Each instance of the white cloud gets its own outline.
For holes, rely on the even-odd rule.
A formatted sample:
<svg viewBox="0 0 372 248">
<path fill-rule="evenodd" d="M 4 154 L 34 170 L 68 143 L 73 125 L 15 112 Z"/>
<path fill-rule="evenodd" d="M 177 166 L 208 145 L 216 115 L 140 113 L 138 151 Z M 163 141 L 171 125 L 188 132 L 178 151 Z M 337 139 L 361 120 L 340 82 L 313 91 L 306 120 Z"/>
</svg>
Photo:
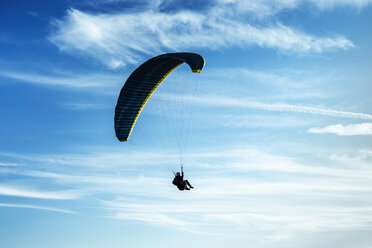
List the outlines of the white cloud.
<svg viewBox="0 0 372 248">
<path fill-rule="evenodd" d="M 372 0 L 258 0 L 254 1 L 238 0 L 219 0 L 220 3 L 225 3 L 225 6 L 229 4 L 238 10 L 248 12 L 254 12 L 252 13 L 261 16 L 272 15 L 284 9 L 291 9 L 298 8 L 301 4 L 308 3 L 313 4 L 321 10 L 326 10 L 331 9 L 335 7 L 345 7 L 343 6 L 351 7 L 355 7 L 360 8 L 372 3 Z"/>
<path fill-rule="evenodd" d="M 171 161 L 178 158 L 177 154 L 174 154 L 166 150 L 163 150 L 151 148 L 147 150 L 137 151 L 134 149 L 127 149 L 123 148 L 121 149 L 106 147 L 102 148 L 98 147 L 90 147 L 86 152 L 82 152 L 78 154 L 54 154 L 34 155 L 30 155 L 6 153 L 0 153 L 0 155 L 14 158 L 15 159 L 24 160 L 38 164 L 60 165 L 64 167 L 71 166 L 85 168 L 121 168 L 125 165 L 134 167 L 139 165 L 146 166 L 152 165 L 157 166 L 162 162 L 167 164 Z"/>
<path fill-rule="evenodd" d="M 267 153 L 253 149 L 244 149 L 218 150 L 214 152 L 204 152 L 184 154 L 188 162 L 188 171 L 196 175 L 203 175 L 213 167 L 214 172 L 233 174 L 239 172 L 245 174 L 261 172 L 266 173 L 268 179 L 273 175 L 281 175 L 287 177 L 294 173 L 300 178 L 306 178 L 312 182 L 290 182 L 286 183 L 280 182 L 261 181 L 250 177 L 244 179 L 240 176 L 236 177 L 221 176 L 217 174 L 208 178 L 196 178 L 196 188 L 193 192 L 192 198 L 199 199 L 227 198 L 241 196 L 288 194 L 317 197 L 334 194 L 338 196 L 349 197 L 352 192 L 372 192 L 372 187 L 362 184 L 371 180 L 372 174 L 369 169 L 356 166 L 348 169 L 344 168 L 334 168 L 323 165 L 304 165 L 297 162 L 292 158 Z M 129 163 L 123 166 L 124 159 L 117 159 L 120 163 L 101 167 L 91 166 L 88 172 L 78 167 L 85 164 L 86 154 L 79 158 L 75 157 L 71 161 L 39 158 L 28 158 L 44 168 L 53 165 L 58 168 L 65 167 L 65 172 L 47 172 L 36 170 L 14 171 L 7 171 L 6 174 L 16 174 L 29 177 L 34 177 L 47 180 L 64 187 L 71 187 L 79 190 L 74 193 L 83 191 L 85 195 L 110 194 L 141 196 L 149 196 L 148 188 L 154 189 L 150 197 L 171 198 L 176 197 L 175 192 L 168 192 L 173 188 L 170 184 L 171 174 L 165 168 L 168 164 L 160 166 L 149 163 L 148 170 L 152 176 L 138 176 L 139 168 Z M 4 194 L 40 198 L 44 197 L 54 198 L 49 195 L 57 194 L 56 198 L 64 198 L 59 192 L 42 192 L 41 196 L 32 192 L 24 191 L 20 193 L 7 189 L 3 190 Z M 96 160 L 98 164 L 109 157 L 118 157 L 113 153 L 103 157 L 99 153 L 94 156 L 89 159 Z M 144 152 L 137 154 L 142 157 L 143 161 L 149 159 L 153 160 L 151 155 L 147 158 Z M 323 178 L 328 178 L 326 184 L 322 180 L 316 181 L 316 177 Z M 131 161 L 133 155 L 128 154 L 126 159 Z M 212 165 L 205 161 L 214 161 Z M 359 182 L 348 185 L 348 182 Z M 213 186 L 209 183 L 213 180 Z M 72 175 L 71 171 L 75 171 Z M 137 175 L 132 176 L 127 174 Z"/>
<path fill-rule="evenodd" d="M 307 3 L 312 5 L 323 11 L 338 7 L 351 7 L 360 8 L 369 5 L 372 1 L 370 0 L 253 0 L 205 0 L 203 3 L 216 11 L 229 12 L 233 15 L 239 13 L 247 13 L 256 18 L 263 18 L 274 15 L 283 10 L 288 9 L 293 9 L 298 8 Z M 159 10 L 171 7 L 179 9 L 181 6 L 186 7 L 182 4 L 182 0 L 140 0 L 135 2 L 140 4 L 140 8 L 144 8 L 152 10 Z M 96 0 L 92 2 L 98 6 L 107 5 L 113 5 L 122 2 L 130 2 L 130 0 Z M 86 4 L 92 4 L 91 0 Z"/>
<path fill-rule="evenodd" d="M 0 195 L 12 196 L 21 197 L 33 198 L 44 199 L 65 200 L 74 199 L 78 198 L 82 195 L 79 192 L 70 190 L 71 191 L 44 191 L 34 190 L 27 188 L 16 187 L 14 186 L 0 185 Z"/>
<path fill-rule="evenodd" d="M 308 1 L 313 3 L 314 4 L 322 10 L 330 9 L 336 7 L 340 6 L 353 7 L 360 8 L 368 5 L 372 3 L 372 1 L 370 0 L 308 0 Z"/>
<path fill-rule="evenodd" d="M 183 227 L 191 225 L 188 222 L 179 220 L 175 218 L 172 218 L 168 216 L 163 214 L 153 213 L 126 213 L 118 212 L 114 217 L 114 218 L 121 219 L 126 219 L 140 221 L 148 222 L 153 223 L 159 225 L 167 225 Z"/>
<path fill-rule="evenodd" d="M 74 214 L 76 213 L 70 210 L 62 209 L 58 208 L 54 208 L 42 206 L 34 205 L 20 204 L 16 204 L 0 203 L 0 207 L 20 208 L 36 209 L 41 210 L 51 211 L 65 213 L 70 214 Z"/>
<path fill-rule="evenodd" d="M 113 86 L 121 85 L 123 80 L 121 77 L 105 74 L 99 74 L 75 75 L 71 76 L 71 73 L 68 73 L 56 75 L 45 75 L 32 73 L 28 73 L 13 71 L 0 71 L 0 77 L 4 77 L 24 82 L 42 85 L 57 86 L 70 88 L 74 89 L 78 89 L 91 90 L 99 89 L 103 92 L 107 92 L 111 93 L 115 91 L 112 90 Z M 106 89 L 106 91 L 102 91 L 102 89 Z"/>
<path fill-rule="evenodd" d="M 256 185 L 241 181 L 213 181 L 213 185 L 208 188 L 211 183 L 206 180 L 200 187 L 205 192 L 201 193 L 199 188 L 190 193 L 175 194 L 170 202 L 163 198 L 151 198 L 151 205 L 148 199 L 144 198 L 134 201 L 127 198 L 103 203 L 114 218 L 123 219 L 129 219 L 178 228 L 183 227 L 199 232 L 244 232 L 255 229 L 256 235 L 264 235 L 269 242 L 272 236 L 280 235 L 289 238 L 299 232 L 308 232 L 346 230 L 364 230 L 369 228 L 371 218 L 364 217 L 372 212 L 371 207 L 340 205 L 340 193 L 350 200 L 351 195 L 358 194 L 361 199 L 370 193 L 371 188 L 362 194 L 356 188 L 343 185 L 321 184 L 287 184 L 275 183 L 270 185 L 260 184 Z M 280 196 L 276 199 L 268 197 L 266 190 L 270 191 L 273 197 Z M 296 200 L 296 204 L 290 203 L 291 196 Z M 225 229 L 227 224 L 230 229 Z"/>
<path fill-rule="evenodd" d="M 351 153 L 353 154 L 347 154 L 349 153 L 345 152 L 341 154 L 332 154 L 330 157 L 331 160 L 344 164 L 346 164 L 350 166 L 350 168 L 354 168 L 357 165 L 363 168 L 369 169 L 372 161 L 372 150 L 370 149 L 363 149 L 356 152 Z"/>
<path fill-rule="evenodd" d="M 186 154 L 188 163 L 187 177 L 193 174 L 189 179 L 195 187 L 191 192 L 180 192 L 171 185 L 171 173 L 149 162 L 146 172 L 138 166 L 127 166 L 136 161 L 154 160 L 154 153 L 138 152 L 129 152 L 122 149 L 109 153 L 103 149 L 87 148 L 92 154 L 68 155 L 20 156 L 8 154 L 14 160 L 20 159 L 23 163 L 33 165 L 22 171 L 14 168 L 5 175 L 18 174 L 28 179 L 29 184 L 34 180 L 39 186 L 46 181 L 53 186 L 75 188 L 89 196 L 98 199 L 102 197 L 106 200 L 98 200 L 103 206 L 107 217 L 122 221 L 133 221 L 198 233 L 247 232 L 251 230 L 268 242 L 294 237 L 298 232 L 307 232 L 345 230 L 365 230 L 369 228 L 370 218 L 365 218 L 372 210 L 369 206 L 371 202 L 369 195 L 372 193 L 371 174 L 367 168 L 361 169 L 357 166 L 347 169 L 337 167 L 329 168 L 326 163 L 322 165 L 302 165 L 293 158 L 269 153 L 255 149 L 228 149 L 224 147 L 211 152 L 201 151 Z M 23 193 L 11 190 L 9 186 L 1 186 L 0 191 L 8 195 L 32 197 L 42 199 L 65 199 L 71 192 L 62 191 L 44 192 L 14 188 Z M 137 176 L 149 172 L 153 177 Z M 352 206 L 348 205 L 350 201 L 356 202 Z"/>
<path fill-rule="evenodd" d="M 254 26 L 237 18 L 231 18 L 215 11 L 200 13 L 188 11 L 182 11 L 175 13 L 168 13 L 152 11 L 141 12 L 132 14 L 127 13 L 115 14 L 90 14 L 71 8 L 63 20 L 55 20 L 56 31 L 50 36 L 50 40 L 63 51 L 84 54 L 99 60 L 111 68 L 115 68 L 130 63 L 138 63 L 143 54 L 150 55 L 158 54 L 165 51 L 175 51 L 199 48 L 218 49 L 222 47 L 239 46 L 247 46 L 255 44 L 262 47 L 272 48 L 284 51 L 319 53 L 334 49 L 347 49 L 354 46 L 352 42 L 341 36 L 329 37 L 315 37 L 281 24 L 275 24 L 264 26 Z"/>
<path fill-rule="evenodd" d="M 118 172 L 124 173 L 130 171 L 136 171 L 145 166 L 153 175 L 160 170 L 162 176 L 166 166 L 174 166 L 174 161 L 179 158 L 174 154 L 167 152 L 163 154 L 154 150 L 137 152 L 125 152 L 121 151 L 113 152 L 97 151 L 93 148 L 91 154 L 86 153 L 78 155 L 73 155 L 69 154 L 37 156 L 11 155 L 32 164 L 35 170 L 27 170 L 9 169 L 4 172 L 10 174 L 17 174 L 31 177 L 50 178 L 68 185 L 99 185 L 100 188 L 106 185 L 110 188 L 114 188 L 132 185 L 140 186 L 146 181 L 151 181 L 153 185 L 161 185 L 166 184 L 166 178 L 157 178 L 153 176 L 125 176 L 111 175 L 107 169 Z M 188 161 L 188 167 L 192 170 L 209 170 L 210 161 L 214 161 L 212 167 L 216 170 L 226 170 L 230 171 L 234 170 L 242 172 L 249 171 L 256 171 L 309 174 L 327 176 L 333 176 L 361 178 L 371 178 L 372 176 L 368 171 L 361 172 L 361 168 L 355 166 L 351 169 L 337 168 L 331 168 L 324 165 L 305 165 L 298 162 L 292 157 L 274 154 L 255 149 L 245 148 L 215 148 L 213 152 L 209 151 L 191 151 L 184 154 L 184 158 Z M 51 169 L 50 171 L 39 171 L 37 165 L 42 168 L 53 166 L 60 168 L 65 168 L 65 171 L 59 170 L 55 172 Z M 359 159 L 368 158 L 372 152 L 365 151 L 358 156 Z M 71 174 L 72 167 L 76 171 L 83 171 L 83 174 L 77 173 Z M 90 173 L 86 175 L 85 168 L 89 168 Z M 337 160 L 334 156 L 330 160 Z M 157 159 L 161 156 L 161 160 Z"/>
<path fill-rule="evenodd" d="M 327 133 L 334 134 L 342 136 L 364 135 L 371 135 L 372 133 L 372 123 L 360 123 L 358 124 L 354 124 L 344 125 L 340 124 L 332 125 L 320 128 L 311 128 L 307 131 L 311 133 L 321 134 L 325 134 Z"/>
<path fill-rule="evenodd" d="M 273 15 L 280 11 L 284 9 L 290 9 L 298 7 L 302 0 L 258 0 L 254 1 L 238 0 L 217 0 L 216 2 L 218 3 L 216 7 L 221 8 L 231 8 L 234 12 L 243 13 L 247 13 L 258 18 L 262 18 Z"/>
</svg>

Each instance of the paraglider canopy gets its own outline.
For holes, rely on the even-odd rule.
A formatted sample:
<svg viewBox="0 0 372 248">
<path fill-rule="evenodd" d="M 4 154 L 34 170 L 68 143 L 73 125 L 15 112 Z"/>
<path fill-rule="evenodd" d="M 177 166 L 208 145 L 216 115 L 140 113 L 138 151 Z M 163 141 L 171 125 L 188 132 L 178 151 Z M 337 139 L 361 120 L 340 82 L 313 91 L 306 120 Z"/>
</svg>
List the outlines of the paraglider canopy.
<svg viewBox="0 0 372 248">
<path fill-rule="evenodd" d="M 184 63 L 186 63 L 191 67 L 192 72 L 197 73 L 201 72 L 205 63 L 204 59 L 201 55 L 194 53 L 167 53 L 150 59 L 137 68 L 129 77 L 122 88 L 118 99 L 115 111 L 115 132 L 119 141 L 127 141 L 129 137 L 137 119 L 141 112 L 144 106 L 155 90 L 161 83 L 175 68 Z"/>
</svg>

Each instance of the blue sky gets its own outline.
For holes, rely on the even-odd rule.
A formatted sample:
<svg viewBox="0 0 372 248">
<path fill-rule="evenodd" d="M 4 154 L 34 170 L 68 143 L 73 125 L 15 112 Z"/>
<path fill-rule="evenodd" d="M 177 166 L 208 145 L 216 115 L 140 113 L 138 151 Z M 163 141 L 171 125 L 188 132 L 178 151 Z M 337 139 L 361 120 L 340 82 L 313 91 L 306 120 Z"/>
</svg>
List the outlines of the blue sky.
<svg viewBox="0 0 372 248">
<path fill-rule="evenodd" d="M 139 1 L 111 0 L 71 1 L 1 1 L 0 9 L 0 247 L 172 247 L 177 244 L 193 247 L 225 247 L 368 248 L 372 246 L 372 141 L 371 59 L 372 55 L 372 0 L 245 0 L 181 1 L 175 0 Z M 166 52 L 197 52 L 205 58 L 206 64 L 202 73 L 194 76 L 186 66 L 179 67 L 161 85 L 145 107 L 135 127 L 129 142 L 121 143 L 116 139 L 113 127 L 114 109 L 120 89 L 132 71 L 149 58 Z M 179 192 L 171 183 L 173 170 L 179 169 L 180 157 L 175 133 L 181 129 L 178 117 L 181 102 L 188 113 L 187 146 L 182 147 L 182 157 L 187 177 L 196 188 L 189 192 Z M 176 94 L 182 84 L 189 87 L 185 93 Z"/>
</svg>

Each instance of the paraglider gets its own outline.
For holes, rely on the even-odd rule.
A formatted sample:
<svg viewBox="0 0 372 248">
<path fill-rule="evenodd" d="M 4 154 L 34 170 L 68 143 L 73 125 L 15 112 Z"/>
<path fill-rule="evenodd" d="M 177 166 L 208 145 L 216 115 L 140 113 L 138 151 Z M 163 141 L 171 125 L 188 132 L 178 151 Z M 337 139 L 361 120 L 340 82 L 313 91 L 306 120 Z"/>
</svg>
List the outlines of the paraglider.
<svg viewBox="0 0 372 248">
<path fill-rule="evenodd" d="M 115 133 L 119 141 L 126 141 L 128 140 L 137 119 L 146 103 L 156 89 L 171 72 L 180 65 L 184 63 L 188 63 L 193 73 L 200 73 L 204 66 L 204 60 L 201 55 L 193 53 L 167 53 L 150 59 L 137 68 L 129 77 L 122 88 L 119 96 L 115 110 Z"/>
<path fill-rule="evenodd" d="M 184 63 L 188 64 L 193 73 L 201 73 L 205 63 L 204 59 L 201 55 L 194 53 L 168 53 L 151 58 L 134 70 L 125 83 L 121 90 L 115 110 L 114 126 L 117 139 L 122 142 L 128 141 L 137 120 L 142 110 L 149 99 L 156 89 L 169 74 L 177 67 Z M 182 157 L 180 154 L 181 166 L 181 173 L 179 172 L 175 173 L 175 177 L 172 183 L 180 190 L 190 190 L 192 187 L 188 180 L 184 180 L 184 176 L 182 162 Z"/>
<path fill-rule="evenodd" d="M 189 182 L 188 180 L 184 180 L 184 176 L 183 167 L 181 164 L 181 173 L 179 172 L 175 173 L 175 177 L 172 182 L 172 184 L 176 185 L 178 189 L 182 191 L 185 190 L 189 190 L 193 188 Z"/>
</svg>

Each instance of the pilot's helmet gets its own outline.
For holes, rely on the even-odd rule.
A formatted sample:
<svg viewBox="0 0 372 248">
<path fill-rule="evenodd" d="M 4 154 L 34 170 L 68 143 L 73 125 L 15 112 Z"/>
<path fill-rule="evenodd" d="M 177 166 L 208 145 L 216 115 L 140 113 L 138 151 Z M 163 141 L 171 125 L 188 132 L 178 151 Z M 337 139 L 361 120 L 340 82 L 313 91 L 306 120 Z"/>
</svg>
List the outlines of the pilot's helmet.
<svg viewBox="0 0 372 248">
<path fill-rule="evenodd" d="M 177 171 L 176 176 L 180 176 L 180 172 L 178 172 Z"/>
</svg>

